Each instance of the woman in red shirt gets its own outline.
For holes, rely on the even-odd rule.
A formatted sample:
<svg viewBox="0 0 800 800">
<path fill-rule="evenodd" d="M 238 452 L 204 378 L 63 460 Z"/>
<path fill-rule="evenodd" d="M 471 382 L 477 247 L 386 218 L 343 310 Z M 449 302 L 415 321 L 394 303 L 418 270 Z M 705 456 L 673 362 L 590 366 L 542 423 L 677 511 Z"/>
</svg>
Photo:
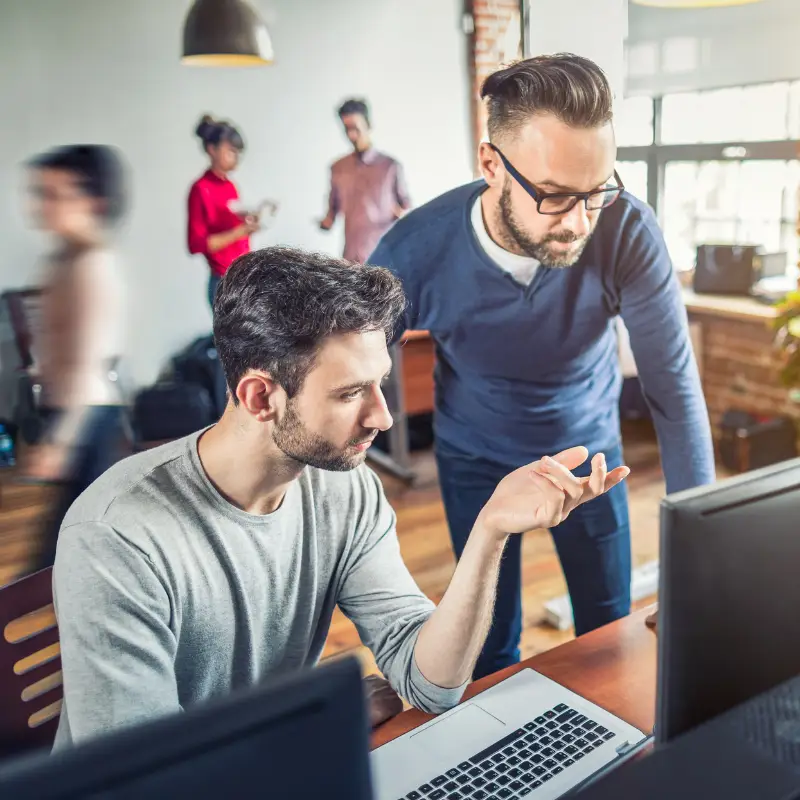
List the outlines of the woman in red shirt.
<svg viewBox="0 0 800 800">
<path fill-rule="evenodd" d="M 250 250 L 249 236 L 260 229 L 258 217 L 237 212 L 235 206 L 239 199 L 237 188 L 228 176 L 236 167 L 244 145 L 241 135 L 230 123 L 216 120 L 205 115 L 195 131 L 210 159 L 210 167 L 191 187 L 188 200 L 188 247 L 191 254 L 203 254 L 207 259 L 211 273 L 208 286 L 208 300 L 212 307 L 218 284 L 234 260 Z"/>
</svg>

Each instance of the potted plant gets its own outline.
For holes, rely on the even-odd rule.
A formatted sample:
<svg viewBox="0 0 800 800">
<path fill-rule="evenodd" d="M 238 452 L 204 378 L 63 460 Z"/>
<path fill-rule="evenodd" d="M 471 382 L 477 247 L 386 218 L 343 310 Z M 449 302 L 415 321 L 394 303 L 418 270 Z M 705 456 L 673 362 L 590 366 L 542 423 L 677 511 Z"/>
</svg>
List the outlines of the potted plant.
<svg viewBox="0 0 800 800">
<path fill-rule="evenodd" d="M 781 381 L 790 391 L 790 396 L 793 401 L 800 402 L 800 289 L 791 292 L 780 302 L 775 306 L 778 314 L 773 327 L 777 331 L 776 344 L 783 354 L 783 365 L 781 371 Z"/>
</svg>

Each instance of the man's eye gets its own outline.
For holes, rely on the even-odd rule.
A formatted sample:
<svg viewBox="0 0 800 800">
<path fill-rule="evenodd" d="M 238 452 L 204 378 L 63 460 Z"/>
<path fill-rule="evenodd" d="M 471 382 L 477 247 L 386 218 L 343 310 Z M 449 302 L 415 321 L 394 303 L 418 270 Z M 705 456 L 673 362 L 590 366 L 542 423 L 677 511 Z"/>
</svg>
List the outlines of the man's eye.
<svg viewBox="0 0 800 800">
<path fill-rule="evenodd" d="M 362 389 L 358 389 L 351 392 L 345 393 L 340 397 L 344 400 L 353 400 L 357 398 L 361 393 Z"/>
</svg>

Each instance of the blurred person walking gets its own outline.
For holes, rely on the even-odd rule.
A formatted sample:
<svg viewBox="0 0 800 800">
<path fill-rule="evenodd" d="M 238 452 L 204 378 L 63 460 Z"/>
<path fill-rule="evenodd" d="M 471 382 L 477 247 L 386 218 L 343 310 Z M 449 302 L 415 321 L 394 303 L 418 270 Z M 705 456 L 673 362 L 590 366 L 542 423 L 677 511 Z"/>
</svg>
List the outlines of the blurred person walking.
<svg viewBox="0 0 800 800">
<path fill-rule="evenodd" d="M 122 159 L 112 148 L 100 145 L 70 145 L 49 151 L 30 160 L 31 213 L 37 226 L 52 237 L 54 249 L 46 264 L 39 329 L 35 334 L 35 369 L 43 390 L 40 415 L 45 427 L 42 436 L 23 461 L 22 472 L 26 478 L 59 485 L 61 491 L 47 522 L 35 561 L 36 570 L 53 564 L 60 522 L 75 498 L 120 457 L 124 440 L 124 408 L 116 371 L 123 348 L 124 322 L 124 284 L 113 248 L 113 230 L 125 208 Z"/>
</svg>

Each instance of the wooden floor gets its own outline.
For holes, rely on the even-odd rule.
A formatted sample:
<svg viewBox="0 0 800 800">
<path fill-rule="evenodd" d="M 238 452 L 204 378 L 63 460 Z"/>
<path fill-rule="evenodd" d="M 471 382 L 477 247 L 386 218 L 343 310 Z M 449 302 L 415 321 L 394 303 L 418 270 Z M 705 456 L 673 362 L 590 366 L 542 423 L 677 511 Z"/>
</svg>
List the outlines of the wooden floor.
<svg viewBox="0 0 800 800">
<path fill-rule="evenodd" d="M 387 494 L 397 512 L 400 544 L 406 563 L 422 589 L 436 602 L 443 596 L 455 565 L 438 488 L 435 463 L 431 452 L 423 452 L 414 456 L 418 479 L 411 488 L 388 476 L 382 476 Z M 664 489 L 655 438 L 649 424 L 627 425 L 624 431 L 626 461 L 633 470 L 629 480 L 634 565 L 657 558 L 658 508 Z M 571 631 L 559 632 L 543 623 L 543 608 L 546 601 L 567 591 L 549 533 L 542 531 L 526 534 L 523 546 L 524 626 L 522 649 L 525 658 L 573 638 Z M 0 587 L 24 571 L 45 509 L 46 491 L 40 487 L 15 484 L 10 473 L 0 475 Z M 362 658 L 370 672 L 375 670 L 371 657 L 362 646 L 352 624 L 337 611 L 331 628 L 325 656 L 353 650 Z M 647 599 L 638 604 L 644 606 L 653 599 Z"/>
</svg>

